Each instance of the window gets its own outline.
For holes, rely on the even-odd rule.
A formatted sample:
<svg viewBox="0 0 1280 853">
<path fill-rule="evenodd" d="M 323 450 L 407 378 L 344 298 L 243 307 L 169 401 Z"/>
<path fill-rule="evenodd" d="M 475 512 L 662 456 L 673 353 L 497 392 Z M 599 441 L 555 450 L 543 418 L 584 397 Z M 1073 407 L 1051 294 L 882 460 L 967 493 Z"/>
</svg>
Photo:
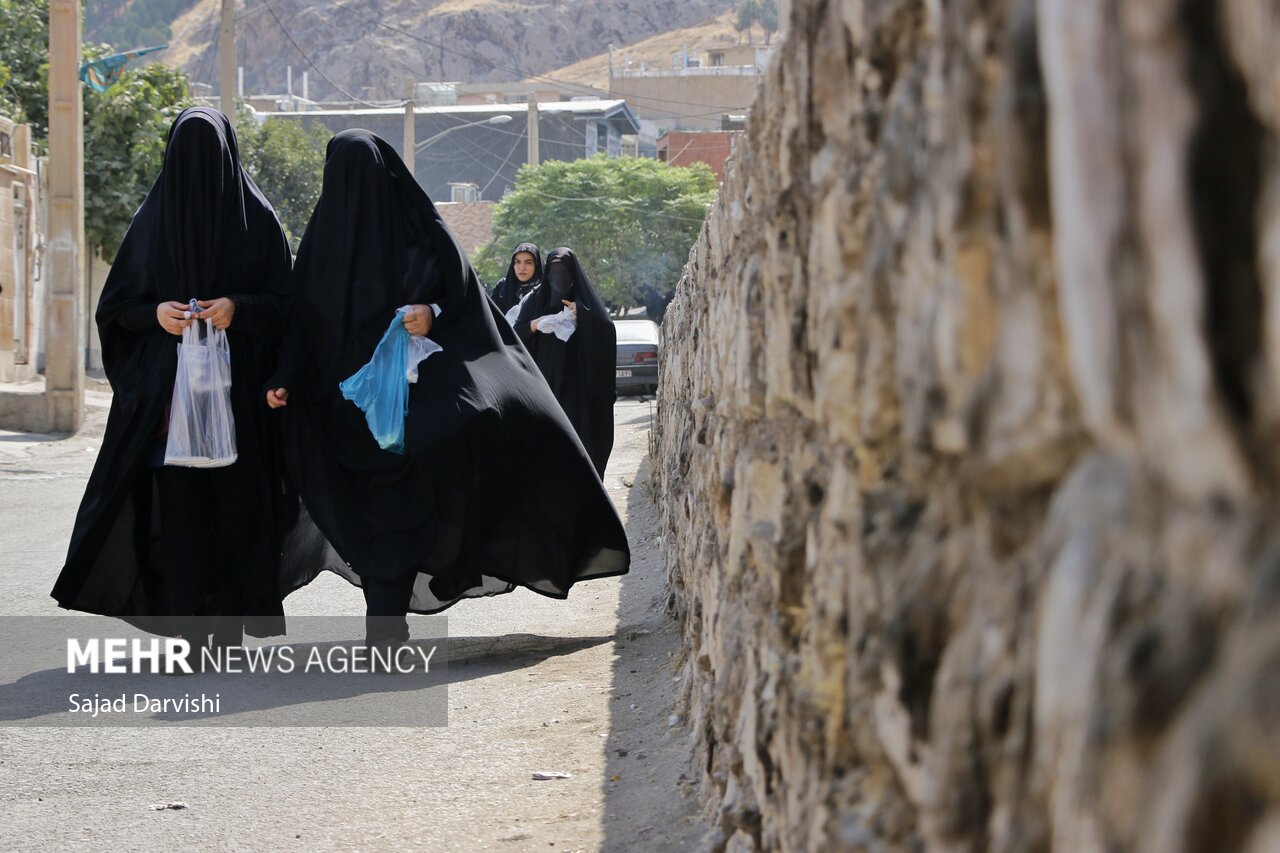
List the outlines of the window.
<svg viewBox="0 0 1280 853">
<path fill-rule="evenodd" d="M 454 203 L 473 203 L 479 201 L 479 195 L 480 193 L 478 185 L 471 183 L 452 182 L 449 184 L 450 190 L 450 201 Z"/>
</svg>

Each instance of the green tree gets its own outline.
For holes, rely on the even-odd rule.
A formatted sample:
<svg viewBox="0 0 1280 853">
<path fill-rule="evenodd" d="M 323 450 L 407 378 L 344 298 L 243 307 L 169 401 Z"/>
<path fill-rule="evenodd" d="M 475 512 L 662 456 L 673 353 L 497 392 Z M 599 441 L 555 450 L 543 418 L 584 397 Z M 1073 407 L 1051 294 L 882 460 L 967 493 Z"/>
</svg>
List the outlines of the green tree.
<svg viewBox="0 0 1280 853">
<path fill-rule="evenodd" d="M 120 80 L 103 94 L 83 88 L 85 164 L 85 225 L 87 246 L 112 261 L 129 222 L 161 168 L 168 127 L 179 111 L 190 103 L 186 75 L 157 63 L 127 70 Z M 0 0 L 0 64 L 9 80 L 0 91 L 0 107 L 20 121 L 30 123 L 38 147 L 47 146 L 48 0 Z M 92 60 L 112 52 L 106 45 L 86 45 L 83 57 Z"/>
<path fill-rule="evenodd" d="M 298 120 L 271 117 L 260 123 L 247 111 L 243 111 L 237 127 L 243 164 L 274 208 L 283 225 L 295 252 L 319 196 L 322 184 L 325 149 L 331 134 L 317 122 L 308 132 Z"/>
<path fill-rule="evenodd" d="M 119 81 L 104 93 L 84 89 L 85 129 L 85 231 L 87 245 L 109 262 L 113 260 L 133 215 L 160 171 L 169 127 L 180 111 L 190 104 L 187 79 L 183 73 L 155 63 L 125 73 Z M 93 53 L 107 53 L 105 46 L 98 46 Z"/>
<path fill-rule="evenodd" d="M 658 314 L 670 298 L 717 189 L 716 176 L 705 163 L 681 168 L 648 158 L 609 158 L 601 156 L 570 162 L 555 161 L 520 168 L 514 191 L 500 202 L 494 214 L 494 238 L 476 256 L 477 271 L 489 283 L 504 275 L 513 246 L 532 240 L 545 250 L 564 244 L 574 249 L 605 303 L 615 310 L 644 304 Z"/>
<path fill-rule="evenodd" d="M 3 71 L 0 75 L 5 81 L 0 89 L 0 109 L 17 121 L 31 124 L 35 135 L 43 141 L 47 133 L 48 0 L 0 0 L 0 67 Z"/>
<path fill-rule="evenodd" d="M 764 28 L 766 36 L 765 45 L 769 45 L 773 34 L 779 30 L 779 11 L 775 0 L 758 0 L 757 13 L 757 22 Z"/>
<path fill-rule="evenodd" d="M 752 27 L 761 21 L 761 9 L 760 0 L 743 0 L 738 9 L 736 28 L 740 35 L 745 30 L 750 42 L 752 35 Z"/>
</svg>

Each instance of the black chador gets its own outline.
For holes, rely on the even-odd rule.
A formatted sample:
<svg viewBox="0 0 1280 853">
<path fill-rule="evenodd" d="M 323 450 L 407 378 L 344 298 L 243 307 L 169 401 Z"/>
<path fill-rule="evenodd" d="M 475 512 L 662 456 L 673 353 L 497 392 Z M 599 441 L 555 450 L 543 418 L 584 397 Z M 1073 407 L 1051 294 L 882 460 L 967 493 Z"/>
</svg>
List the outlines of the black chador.
<svg viewBox="0 0 1280 853">
<path fill-rule="evenodd" d="M 105 369 L 114 394 L 103 441 L 76 519 L 66 563 L 51 594 L 65 608 L 120 617 L 146 630 L 196 639 L 214 633 L 218 642 L 239 642 L 242 628 L 259 637 L 282 634 L 284 622 L 277 569 L 282 532 L 298 504 L 284 494 L 276 444 L 260 393 L 278 347 L 291 260 L 288 244 L 272 208 L 242 169 L 234 131 L 224 114 L 210 108 L 184 110 L 170 129 L 162 171 L 132 220 L 106 282 L 96 313 Z M 231 355 L 231 397 L 238 457 L 228 468 L 199 469 L 163 466 L 169 405 L 174 383 L 183 305 L 195 297 L 218 327 L 225 326 Z"/>
<path fill-rule="evenodd" d="M 571 249 L 560 247 L 547 254 L 543 283 L 526 300 L 515 325 L 516 329 L 586 448 L 598 473 L 602 478 L 612 448 L 614 436 L 613 405 L 616 399 L 616 332 L 604 306 Z M 560 334 L 547 332 L 552 324 L 542 324 L 541 332 L 534 328 L 540 321 L 564 312 L 567 308 L 575 317 L 576 327 L 569 333 L 562 325 Z"/>
<path fill-rule="evenodd" d="M 332 547 L 297 541 L 285 546 L 297 587 L 327 568 L 364 587 L 369 616 L 393 617 L 384 629 L 369 628 L 371 640 L 392 641 L 408 636 L 404 612 L 436 612 L 463 598 L 507 592 L 516 584 L 562 599 L 576 581 L 625 573 L 630 561 L 623 527 L 574 431 L 512 330 L 487 296 L 471 266 L 433 205 L 389 144 L 366 130 L 348 130 L 334 137 L 328 145 L 321 196 L 302 241 L 295 270 L 292 312 L 278 375 L 270 382 L 268 400 L 277 406 L 285 389 L 285 460 L 312 520 Z M 379 448 L 360 409 L 341 395 L 338 384 L 365 365 L 400 306 L 432 316 L 425 334 L 444 349 L 421 363 L 417 383 L 410 385 L 403 454 Z"/>
<path fill-rule="evenodd" d="M 505 315 L 541 282 L 543 275 L 543 265 L 539 248 L 534 243 L 520 243 L 513 252 L 506 275 L 494 287 L 491 295 L 494 302 Z M 516 270 L 517 259 L 523 262 L 522 270 L 529 270 L 527 279 L 522 279 Z"/>
</svg>

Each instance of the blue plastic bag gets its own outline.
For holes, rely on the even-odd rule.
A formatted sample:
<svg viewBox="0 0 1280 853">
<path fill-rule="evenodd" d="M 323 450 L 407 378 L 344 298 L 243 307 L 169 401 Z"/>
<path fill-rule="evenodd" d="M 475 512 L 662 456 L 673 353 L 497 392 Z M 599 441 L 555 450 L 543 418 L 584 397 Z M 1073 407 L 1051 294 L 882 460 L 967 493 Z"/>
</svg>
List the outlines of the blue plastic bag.
<svg viewBox="0 0 1280 853">
<path fill-rule="evenodd" d="M 408 382 L 405 368 L 410 337 L 403 324 L 401 313 L 397 312 L 377 346 L 369 362 L 339 385 L 344 398 L 356 404 L 365 414 L 366 421 L 371 433 L 382 449 L 400 454 L 404 453 L 404 425 L 408 404 Z"/>
</svg>

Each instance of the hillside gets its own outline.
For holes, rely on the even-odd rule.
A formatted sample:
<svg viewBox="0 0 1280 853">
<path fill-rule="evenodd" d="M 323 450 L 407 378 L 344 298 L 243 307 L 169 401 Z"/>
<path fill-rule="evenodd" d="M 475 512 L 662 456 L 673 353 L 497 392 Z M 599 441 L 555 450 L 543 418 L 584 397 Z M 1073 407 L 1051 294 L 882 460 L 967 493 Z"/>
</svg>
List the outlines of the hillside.
<svg viewBox="0 0 1280 853">
<path fill-rule="evenodd" d="M 694 32 L 711 21 L 714 32 L 732 34 L 731 18 L 724 14 L 737 4 L 734 0 L 408 0 L 250 0 L 237 11 L 238 58 L 245 69 L 247 90 L 280 92 L 285 88 L 286 66 L 293 66 L 296 80 L 309 67 L 312 98 L 354 97 L 374 100 L 400 97 L 406 80 L 513 81 L 586 62 L 584 71 L 603 83 L 592 62 L 607 64 L 608 45 L 624 51 L 675 30 Z M 200 0 L 172 23 L 171 48 L 161 56 L 164 62 L 184 69 L 197 81 L 217 86 L 216 45 L 220 0 Z"/>
<path fill-rule="evenodd" d="M 617 67 L 621 68 L 624 61 L 630 61 L 633 66 L 643 64 L 656 68 L 670 67 L 672 56 L 687 46 L 695 56 L 715 45 L 724 46 L 738 44 L 741 40 L 734 26 L 736 15 L 733 11 L 727 11 L 714 18 L 688 27 L 663 32 L 630 44 L 616 44 L 614 58 Z M 609 54 L 607 50 L 601 54 L 576 62 L 552 72 L 551 76 L 564 81 L 584 84 L 603 89 L 608 85 Z"/>
</svg>

